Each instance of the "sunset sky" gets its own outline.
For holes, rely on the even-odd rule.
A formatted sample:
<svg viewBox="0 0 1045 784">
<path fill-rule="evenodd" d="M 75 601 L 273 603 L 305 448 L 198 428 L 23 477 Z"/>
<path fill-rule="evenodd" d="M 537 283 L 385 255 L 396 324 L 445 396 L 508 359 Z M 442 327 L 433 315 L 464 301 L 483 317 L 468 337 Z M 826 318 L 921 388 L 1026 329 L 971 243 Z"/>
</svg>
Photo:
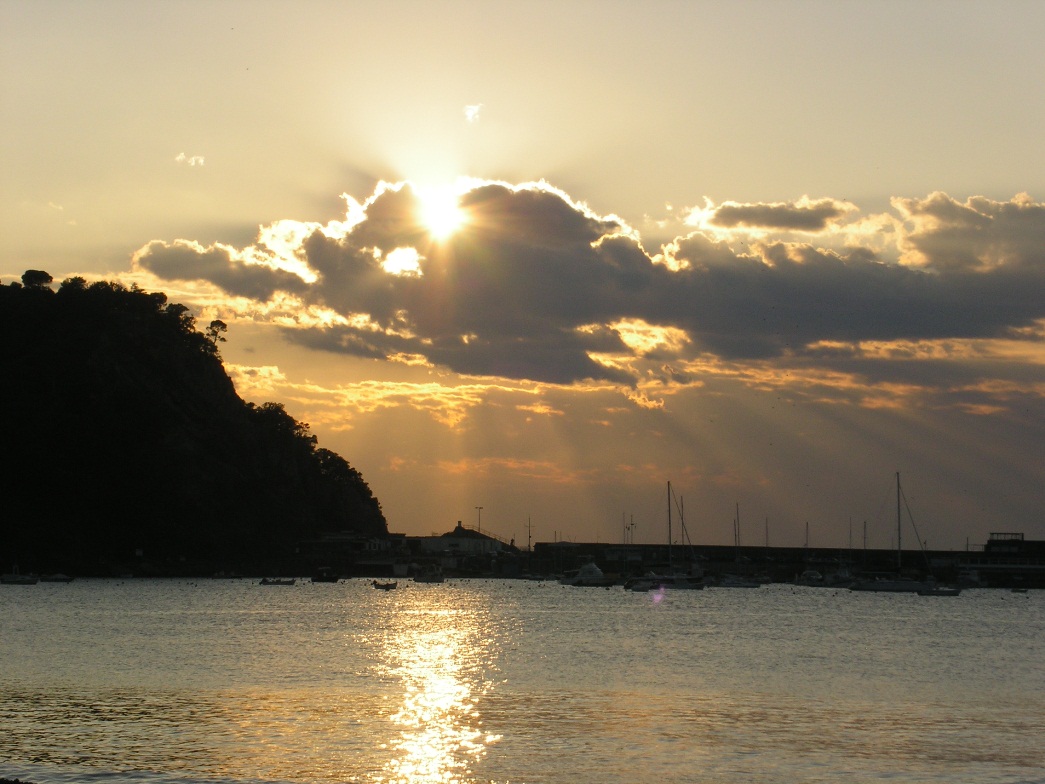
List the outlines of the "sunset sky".
<svg viewBox="0 0 1045 784">
<path fill-rule="evenodd" d="M 933 548 L 965 549 L 998 530 L 1045 536 L 1045 2 L 742 2 L 153 2 L 0 0 L 0 280 L 7 285 L 29 268 L 140 285 L 230 325 L 222 354 L 241 397 L 278 403 L 360 471 L 382 503 L 392 532 L 442 533 L 460 521 L 517 541 L 620 541 L 627 523 L 638 543 L 666 540 L 666 481 L 681 497 L 692 542 L 731 545 L 738 507 L 742 544 L 803 545 L 842 547 L 876 547 L 894 546 L 897 470 L 921 537 Z"/>
</svg>

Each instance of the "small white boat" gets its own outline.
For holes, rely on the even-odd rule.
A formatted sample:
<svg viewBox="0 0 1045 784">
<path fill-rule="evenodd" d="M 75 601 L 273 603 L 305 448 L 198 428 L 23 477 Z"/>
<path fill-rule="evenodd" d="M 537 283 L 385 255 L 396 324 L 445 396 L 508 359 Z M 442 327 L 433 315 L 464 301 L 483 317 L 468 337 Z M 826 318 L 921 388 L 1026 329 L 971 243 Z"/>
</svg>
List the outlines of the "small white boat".
<svg viewBox="0 0 1045 784">
<path fill-rule="evenodd" d="M 917 591 L 919 596 L 959 596 L 962 590 L 958 587 L 944 586 L 940 585 L 926 584 L 923 588 Z"/>
<path fill-rule="evenodd" d="M 66 575 L 62 573 L 55 573 L 53 574 L 45 574 L 40 577 L 40 582 L 68 583 L 73 581 L 74 577 Z"/>
<path fill-rule="evenodd" d="M 376 580 L 373 580 L 372 583 L 373 588 L 386 591 L 393 590 L 397 589 L 397 582 L 395 581 L 384 583 L 380 582 Z"/>
<path fill-rule="evenodd" d="M 423 583 L 443 583 L 445 579 L 441 566 L 437 564 L 426 564 L 420 568 L 413 578 L 414 582 Z"/>
<path fill-rule="evenodd" d="M 291 586 L 296 584 L 296 578 L 274 578 L 264 577 L 259 583 L 260 585 L 271 586 Z"/>
<path fill-rule="evenodd" d="M 574 570 L 569 570 L 560 577 L 559 583 L 563 585 L 586 587 L 606 587 L 614 584 L 615 578 L 607 577 L 594 562 L 589 562 Z"/>
<path fill-rule="evenodd" d="M 810 587 L 826 587 L 827 583 L 823 575 L 820 571 L 813 569 L 806 569 L 794 581 L 794 585 Z"/>
</svg>

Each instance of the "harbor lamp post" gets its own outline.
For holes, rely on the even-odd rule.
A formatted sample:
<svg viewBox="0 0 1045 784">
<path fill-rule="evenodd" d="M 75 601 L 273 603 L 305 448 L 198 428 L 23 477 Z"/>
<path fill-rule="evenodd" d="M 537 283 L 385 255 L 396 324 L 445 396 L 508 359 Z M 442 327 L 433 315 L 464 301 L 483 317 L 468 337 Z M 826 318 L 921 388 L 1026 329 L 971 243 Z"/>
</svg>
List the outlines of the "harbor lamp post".
<svg viewBox="0 0 1045 784">
<path fill-rule="evenodd" d="M 481 512 L 483 508 L 482 506 L 475 506 L 478 514 L 478 526 L 477 530 L 481 533 Z"/>
</svg>

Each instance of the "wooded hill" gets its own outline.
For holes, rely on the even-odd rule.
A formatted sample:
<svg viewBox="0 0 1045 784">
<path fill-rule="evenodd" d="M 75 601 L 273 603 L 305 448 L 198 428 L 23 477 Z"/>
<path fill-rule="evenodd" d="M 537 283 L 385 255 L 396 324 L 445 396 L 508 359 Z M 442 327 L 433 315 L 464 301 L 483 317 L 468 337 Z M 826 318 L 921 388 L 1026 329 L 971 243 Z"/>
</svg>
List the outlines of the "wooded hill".
<svg viewBox="0 0 1045 784">
<path fill-rule="evenodd" d="M 218 353 L 227 325 L 215 320 L 201 333 L 187 307 L 167 302 L 167 296 L 109 282 L 86 283 L 82 278 L 67 279 L 55 290 L 47 272 L 27 271 L 20 282 L 0 286 L 0 409 L 4 416 L 0 440 L 5 465 L 0 474 L 0 571 L 17 563 L 22 572 L 200 574 L 229 570 L 248 573 L 290 571 L 298 543 L 326 532 L 349 531 L 365 536 L 387 536 L 387 526 L 379 504 L 361 475 L 340 456 L 319 446 L 307 425 L 294 420 L 278 403 L 255 405 L 239 399 Z"/>
</svg>

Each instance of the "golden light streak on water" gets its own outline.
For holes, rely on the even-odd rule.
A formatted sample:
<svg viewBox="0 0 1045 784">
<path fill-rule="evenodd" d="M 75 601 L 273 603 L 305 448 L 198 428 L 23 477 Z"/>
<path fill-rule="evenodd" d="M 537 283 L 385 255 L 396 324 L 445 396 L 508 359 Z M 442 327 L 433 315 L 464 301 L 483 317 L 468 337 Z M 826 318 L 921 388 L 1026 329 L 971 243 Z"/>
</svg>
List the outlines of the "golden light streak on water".
<svg viewBox="0 0 1045 784">
<path fill-rule="evenodd" d="M 489 666 L 487 637 L 483 634 L 486 617 L 480 606 L 452 606 L 463 599 L 445 586 L 435 585 L 410 593 L 411 606 L 394 615 L 393 626 L 386 638 L 387 660 L 393 662 L 391 674 L 400 679 L 403 691 L 401 704 L 391 719 L 400 732 L 389 744 L 394 753 L 386 768 L 387 777 L 381 780 L 390 784 L 453 784 L 470 780 L 473 764 L 485 756 L 488 746 L 500 738 L 483 734 L 477 701 L 486 690 L 485 668 Z"/>
</svg>

